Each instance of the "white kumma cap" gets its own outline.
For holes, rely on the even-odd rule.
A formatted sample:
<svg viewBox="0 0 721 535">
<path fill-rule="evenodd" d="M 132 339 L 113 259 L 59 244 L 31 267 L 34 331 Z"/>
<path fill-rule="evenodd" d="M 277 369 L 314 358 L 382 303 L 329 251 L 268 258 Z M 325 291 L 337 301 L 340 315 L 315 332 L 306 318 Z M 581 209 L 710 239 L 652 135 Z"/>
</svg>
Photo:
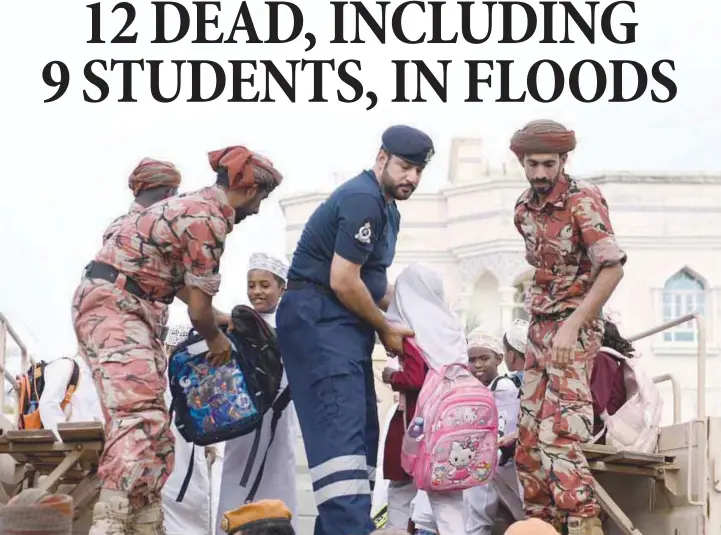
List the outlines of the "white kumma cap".
<svg viewBox="0 0 721 535">
<path fill-rule="evenodd" d="M 527 343 L 529 324 L 529 322 L 525 320 L 517 319 L 512 324 L 506 335 L 506 340 L 511 347 L 522 354 L 525 354 Z"/>
<path fill-rule="evenodd" d="M 165 343 L 169 346 L 176 346 L 185 341 L 193 328 L 189 325 L 175 325 L 170 327 L 167 334 L 165 338 Z"/>
<path fill-rule="evenodd" d="M 262 253 L 254 253 L 250 258 L 248 270 L 263 270 L 271 273 L 279 277 L 285 281 L 287 281 L 288 272 L 289 268 L 286 262 L 278 258 Z"/>
</svg>

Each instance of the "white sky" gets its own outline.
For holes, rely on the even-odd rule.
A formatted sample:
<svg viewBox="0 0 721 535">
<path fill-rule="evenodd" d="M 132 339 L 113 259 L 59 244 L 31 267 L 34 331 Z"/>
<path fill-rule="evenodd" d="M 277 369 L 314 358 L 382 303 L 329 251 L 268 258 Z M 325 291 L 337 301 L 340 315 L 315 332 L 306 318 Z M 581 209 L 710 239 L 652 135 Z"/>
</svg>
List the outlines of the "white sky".
<svg viewBox="0 0 721 535">
<path fill-rule="evenodd" d="M 181 44 L 150 45 L 154 26 L 151 3 L 134 1 L 139 13 L 132 28 L 140 33 L 139 44 L 90 45 L 90 13 L 85 2 L 39 0 L 0 3 L 0 32 L 3 74 L 0 87 L 2 182 L 0 189 L 0 240 L 4 257 L 0 267 L 0 310 L 9 317 L 36 355 L 49 358 L 76 348 L 70 320 L 70 300 L 83 267 L 98 250 L 106 223 L 125 211 L 131 200 L 126 177 L 143 156 L 172 160 L 184 173 L 183 191 L 200 188 L 214 180 L 207 163 L 207 151 L 242 143 L 271 157 L 286 176 L 285 184 L 258 216 L 240 225 L 230 237 L 222 265 L 224 280 L 218 304 L 225 309 L 245 300 L 245 272 L 249 255 L 256 250 L 277 254 L 284 252 L 283 218 L 275 199 L 290 192 L 319 189 L 337 170 L 349 176 L 372 164 L 383 129 L 394 123 L 410 123 L 427 131 L 434 139 L 438 153 L 425 175 L 421 191 L 436 190 L 445 180 L 451 137 L 483 137 L 494 161 L 506 160 L 509 135 L 526 121 L 541 116 L 557 118 L 576 130 L 580 143 L 570 171 L 582 173 L 604 170 L 719 170 L 718 145 L 721 138 L 721 40 L 718 35 L 721 5 L 717 0 L 639 0 L 635 16 L 620 8 L 616 17 L 639 23 L 636 45 L 610 45 L 600 38 L 597 44 L 555 45 L 524 44 L 508 45 L 401 45 L 392 37 L 385 45 L 373 44 L 368 30 L 366 45 L 328 45 L 332 35 L 332 8 L 326 0 L 298 0 L 305 16 L 304 32 L 313 31 L 319 43 L 304 56 L 305 40 L 285 45 L 193 45 L 195 18 L 189 36 Z M 365 89 L 377 92 L 381 103 L 367 113 L 364 100 L 356 104 L 323 103 L 234 104 L 225 102 L 156 104 L 150 97 L 147 72 L 135 77 L 134 90 L 138 103 L 117 103 L 121 86 L 120 74 L 106 75 L 111 85 L 111 97 L 101 105 L 82 102 L 84 64 L 91 59 L 212 59 L 222 64 L 229 59 L 359 59 Z M 653 104 L 648 94 L 638 102 L 623 104 L 580 104 L 568 96 L 552 104 L 494 104 L 500 81 L 496 73 L 487 103 L 465 104 L 464 59 L 514 59 L 518 63 L 511 84 L 512 94 L 522 91 L 528 66 L 542 57 L 557 60 L 567 71 L 579 59 L 634 59 L 649 67 L 665 57 L 676 61 L 677 98 L 669 104 Z M 393 104 L 392 59 L 451 59 L 449 104 L 431 101 L 424 104 Z M 71 85 L 66 95 L 52 104 L 42 102 L 54 92 L 41 81 L 42 66 L 54 59 L 64 60 L 71 69 Z M 103 2 L 103 35 L 108 41 L 125 21 L 121 11 L 109 14 L 110 1 Z M 226 0 L 219 18 L 226 34 L 232 27 L 239 2 Z M 267 35 L 264 2 L 250 1 L 260 36 Z M 431 31 L 430 15 L 414 17 L 406 26 Z M 309 73 L 299 75 L 304 99 L 311 93 Z M 329 75 L 324 86 L 330 98 L 341 85 Z M 446 35 L 460 26 L 450 17 L 445 24 Z M 188 98 L 190 81 L 185 77 L 183 95 Z M 183 318 L 182 310 L 173 309 L 174 320 Z M 651 81 L 649 89 L 666 91 Z"/>
</svg>

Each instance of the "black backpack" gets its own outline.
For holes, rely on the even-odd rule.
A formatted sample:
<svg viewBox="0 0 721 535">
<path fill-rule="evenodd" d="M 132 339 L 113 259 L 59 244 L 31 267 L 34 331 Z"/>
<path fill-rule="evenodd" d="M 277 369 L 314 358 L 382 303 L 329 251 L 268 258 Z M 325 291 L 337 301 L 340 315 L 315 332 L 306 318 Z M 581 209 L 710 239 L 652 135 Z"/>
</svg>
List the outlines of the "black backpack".
<svg viewBox="0 0 721 535">
<path fill-rule="evenodd" d="M 187 442 L 204 447 L 255 432 L 251 454 L 240 482 L 241 486 L 246 486 L 259 448 L 263 418 L 268 411 L 273 411 L 268 448 L 272 445 L 279 419 L 290 401 L 290 392 L 287 387 L 280 393 L 283 368 L 275 331 L 256 311 L 246 305 L 239 305 L 232 310 L 232 328 L 224 331 L 234 347 L 231 362 L 218 369 L 207 365 L 204 339 L 193 330 L 186 340 L 175 348 L 169 359 L 168 371 L 172 401 L 170 411 L 179 432 Z M 259 486 L 268 454 L 267 449 L 248 498 L 251 502 Z M 195 451 L 193 450 L 189 469 L 176 501 L 182 501 L 192 475 Z M 244 415 L 237 411 L 244 409 L 248 413 Z M 221 417 L 213 416 L 214 409 Z"/>
</svg>

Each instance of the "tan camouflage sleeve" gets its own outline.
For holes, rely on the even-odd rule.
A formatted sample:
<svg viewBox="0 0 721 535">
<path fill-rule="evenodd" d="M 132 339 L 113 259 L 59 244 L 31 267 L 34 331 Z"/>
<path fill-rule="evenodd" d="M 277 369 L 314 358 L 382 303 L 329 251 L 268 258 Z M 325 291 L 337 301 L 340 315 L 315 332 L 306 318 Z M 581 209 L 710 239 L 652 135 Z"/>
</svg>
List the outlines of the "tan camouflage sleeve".
<svg viewBox="0 0 721 535">
<path fill-rule="evenodd" d="M 218 293 L 221 280 L 219 269 L 220 259 L 223 253 L 226 235 L 227 223 L 219 217 L 211 216 L 195 216 L 185 229 L 186 243 L 183 259 L 185 271 L 185 285 L 189 287 L 195 287 L 207 294 L 212 296 Z"/>
<path fill-rule="evenodd" d="M 621 265 L 625 264 L 627 258 L 626 254 L 618 245 L 610 220 L 607 202 L 598 188 L 594 187 L 582 190 L 574 207 L 574 217 L 581 232 L 582 240 L 587 249 L 595 273 L 606 267 L 620 263 Z"/>
</svg>

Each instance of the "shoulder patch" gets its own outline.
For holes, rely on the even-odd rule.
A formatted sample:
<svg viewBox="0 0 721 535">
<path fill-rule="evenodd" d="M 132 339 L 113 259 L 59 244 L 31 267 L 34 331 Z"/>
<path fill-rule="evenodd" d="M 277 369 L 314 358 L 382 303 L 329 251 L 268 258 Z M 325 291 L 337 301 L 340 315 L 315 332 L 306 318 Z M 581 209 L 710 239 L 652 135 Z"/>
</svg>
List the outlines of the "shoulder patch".
<svg viewBox="0 0 721 535">
<path fill-rule="evenodd" d="M 371 220 L 367 218 L 358 230 L 354 237 L 357 241 L 365 245 L 371 244 L 372 235 L 372 231 Z"/>
</svg>

